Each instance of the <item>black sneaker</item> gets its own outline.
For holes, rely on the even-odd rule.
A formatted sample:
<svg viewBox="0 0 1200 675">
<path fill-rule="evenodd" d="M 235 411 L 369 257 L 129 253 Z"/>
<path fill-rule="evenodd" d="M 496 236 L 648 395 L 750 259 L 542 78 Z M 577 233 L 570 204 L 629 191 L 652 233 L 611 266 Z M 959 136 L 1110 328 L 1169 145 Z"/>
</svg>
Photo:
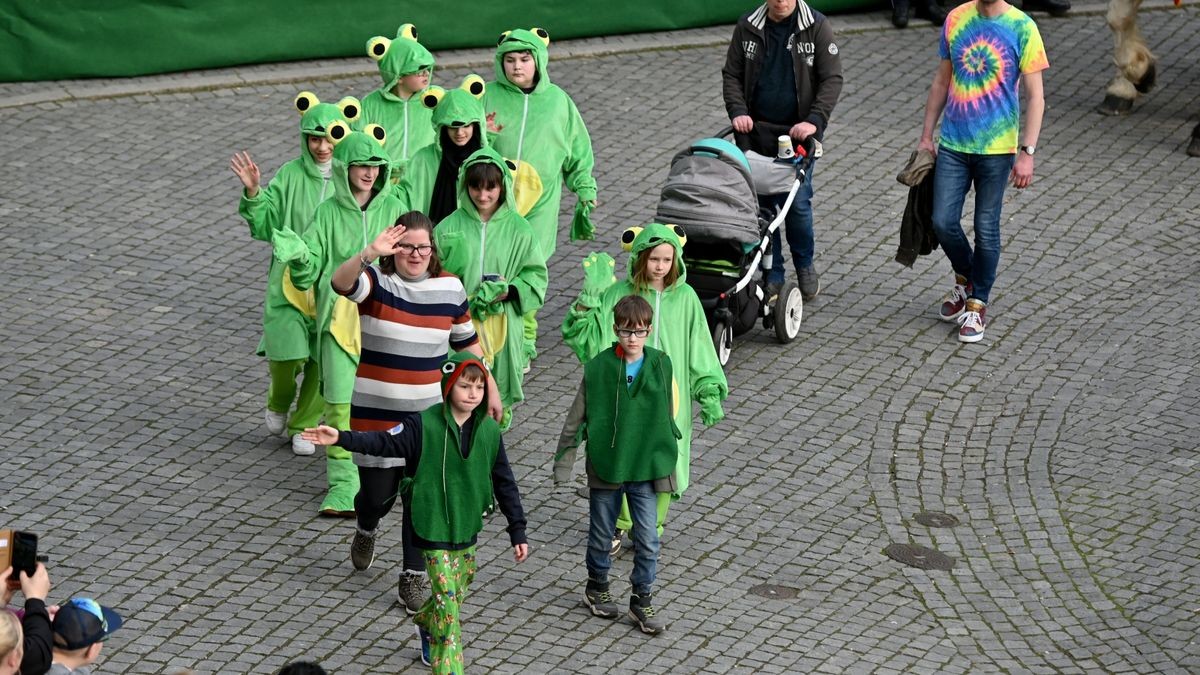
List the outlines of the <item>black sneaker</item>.
<svg viewBox="0 0 1200 675">
<path fill-rule="evenodd" d="M 619 614 L 619 608 L 614 602 L 607 582 L 597 582 L 589 579 L 585 588 L 585 602 L 594 616 L 609 619 L 615 619 Z"/>
<path fill-rule="evenodd" d="M 357 528 L 351 546 L 350 557 L 353 567 L 360 572 L 369 569 L 373 561 L 374 556 L 375 538 L 375 533 L 368 534 Z"/>
<path fill-rule="evenodd" d="M 781 293 L 782 287 L 782 283 L 767 283 L 765 287 L 764 296 L 764 302 L 768 304 L 773 304 Z"/>
<path fill-rule="evenodd" d="M 657 614 L 651 602 L 652 598 L 651 594 L 647 593 L 631 595 L 628 614 L 641 631 L 647 634 L 654 635 L 661 633 L 666 629 L 666 621 L 662 615 Z"/>
<path fill-rule="evenodd" d="M 818 272 L 813 264 L 807 267 L 800 269 L 798 275 L 798 284 L 801 291 L 803 300 L 808 301 L 816 297 L 820 291 L 820 284 Z"/>
<path fill-rule="evenodd" d="M 398 594 L 399 599 L 407 614 L 411 616 L 416 614 L 420 608 L 430 596 L 430 584 L 427 575 L 420 573 L 410 573 L 406 570 L 399 575 Z"/>
</svg>

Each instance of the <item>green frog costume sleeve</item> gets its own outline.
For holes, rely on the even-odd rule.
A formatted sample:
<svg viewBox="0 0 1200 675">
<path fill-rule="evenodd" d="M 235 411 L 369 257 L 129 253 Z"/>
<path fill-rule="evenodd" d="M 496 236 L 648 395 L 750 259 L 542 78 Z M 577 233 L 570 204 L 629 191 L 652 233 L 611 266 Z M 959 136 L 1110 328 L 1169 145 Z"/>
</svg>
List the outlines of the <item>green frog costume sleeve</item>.
<svg viewBox="0 0 1200 675">
<path fill-rule="evenodd" d="M 484 98 L 485 114 L 495 114 L 493 122 L 500 130 L 494 137 L 494 146 L 508 159 L 531 164 L 541 178 L 542 194 L 526 215 L 548 259 L 556 248 L 561 189 L 565 176 L 567 187 L 576 193 L 581 202 L 595 201 L 597 193 L 595 180 L 592 175 L 594 160 L 590 137 L 576 106 L 567 93 L 550 81 L 547 68 L 549 36 L 542 28 L 510 30 L 501 35 L 494 59 L 495 81 L 488 85 Z M 527 51 L 534 57 L 538 75 L 533 88 L 528 94 L 511 83 L 504 74 L 503 61 L 505 53 Z M 578 207 L 572 230 L 578 238 L 591 238 L 590 207 Z"/>
<path fill-rule="evenodd" d="M 333 194 L 331 179 L 326 179 L 307 147 L 307 136 L 324 136 L 329 125 L 336 121 L 345 123 L 358 117 L 360 106 L 356 99 L 347 96 L 336 104 L 322 103 L 310 92 L 302 92 L 292 101 L 300 116 L 301 153 L 299 157 L 284 164 L 267 185 L 252 198 L 242 193 L 238 211 L 248 223 L 251 236 L 257 240 L 271 242 L 278 231 L 304 234 L 311 222 L 318 205 Z M 285 265 L 272 259 L 265 292 L 263 318 L 263 337 L 257 352 L 275 362 L 312 357 L 314 295 L 295 286 Z"/>
<path fill-rule="evenodd" d="M 485 84 L 482 77 L 473 74 L 467 76 L 458 88 L 447 91 L 440 87 L 432 86 L 420 95 L 421 103 L 432 111 L 432 123 L 434 131 L 434 141 L 418 151 L 405 168 L 403 175 L 396 189 L 396 195 L 410 208 L 428 214 L 442 155 L 442 149 L 439 140 L 443 128 L 459 126 L 476 123 L 483 147 L 489 143 L 481 100 L 484 93 Z"/>
<path fill-rule="evenodd" d="M 368 124 L 375 123 L 384 127 L 387 137 L 386 149 L 389 154 L 394 181 L 401 177 L 407 164 L 421 148 L 428 146 L 436 140 L 431 120 L 431 111 L 422 104 L 418 94 L 404 100 L 392 92 L 401 77 L 426 69 L 432 73 L 435 63 L 432 53 L 417 41 L 417 32 L 414 24 L 407 23 L 400 26 L 394 39 L 378 35 L 367 42 L 367 54 L 378 63 L 382 86 L 364 97 L 362 119 L 355 129 L 362 130 Z"/>
<path fill-rule="evenodd" d="M 686 269 L 682 261 L 682 228 L 652 223 L 642 228 L 631 228 L 623 234 L 623 245 L 630 249 L 629 268 L 631 272 L 639 252 L 663 243 L 673 244 L 679 275 L 675 283 L 660 293 L 653 290 L 635 290 L 630 279 L 613 284 L 602 293 L 598 305 L 590 307 L 577 302 L 569 308 L 562 329 L 564 340 L 584 362 L 614 342 L 612 309 L 620 298 L 635 293 L 645 298 L 654 310 L 653 330 L 646 344 L 667 354 L 672 362 L 678 405 L 674 420 L 682 435 L 679 444 L 680 457 L 676 473 L 679 483 L 677 496 L 681 495 L 689 483 L 690 443 L 692 435 L 692 407 L 686 403 L 689 398 L 701 404 L 702 421 L 708 424 L 716 423 L 723 415 L 720 404 L 728 395 L 727 381 L 717 358 L 700 301 L 694 290 L 686 284 Z"/>
<path fill-rule="evenodd" d="M 486 359 L 491 365 L 505 407 L 523 399 L 524 339 L 522 329 L 522 314 L 543 306 L 548 280 L 545 260 L 527 221 L 518 214 L 507 195 L 512 193 L 512 168 L 494 149 L 485 147 L 474 153 L 464 162 L 459 179 L 459 208 L 434 229 L 434 240 L 445 269 L 461 279 L 471 301 L 472 315 L 480 314 L 475 323 Z M 506 199 L 485 226 L 469 197 L 465 181 L 466 172 L 472 165 L 489 162 L 500 167 L 505 183 Z M 498 297 L 510 286 L 517 291 L 502 301 Z M 484 274 L 502 277 L 503 281 L 484 280 Z"/>
</svg>

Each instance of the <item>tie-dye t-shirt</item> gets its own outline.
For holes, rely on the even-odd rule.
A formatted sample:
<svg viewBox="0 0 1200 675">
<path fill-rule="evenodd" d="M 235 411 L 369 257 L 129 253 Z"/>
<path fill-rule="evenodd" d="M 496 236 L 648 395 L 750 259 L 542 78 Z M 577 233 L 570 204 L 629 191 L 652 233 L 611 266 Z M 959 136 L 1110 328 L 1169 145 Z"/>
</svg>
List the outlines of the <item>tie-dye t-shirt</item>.
<svg viewBox="0 0 1200 675">
<path fill-rule="evenodd" d="M 1019 9 L 1011 8 L 999 16 L 990 18 L 979 15 L 974 1 L 953 8 L 945 21 L 939 46 L 939 55 L 951 62 L 952 76 L 941 126 L 940 145 L 959 152 L 977 154 L 1013 154 L 1018 148 L 1019 110 L 1018 82 L 1020 74 L 1041 71 L 1049 66 L 1041 36 L 1034 21 Z"/>
</svg>

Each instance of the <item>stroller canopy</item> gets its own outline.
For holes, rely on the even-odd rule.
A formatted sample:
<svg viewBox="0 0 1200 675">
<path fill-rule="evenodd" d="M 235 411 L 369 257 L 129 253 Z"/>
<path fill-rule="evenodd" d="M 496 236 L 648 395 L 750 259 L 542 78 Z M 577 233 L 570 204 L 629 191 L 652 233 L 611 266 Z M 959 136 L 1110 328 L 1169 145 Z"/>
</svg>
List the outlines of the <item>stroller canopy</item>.
<svg viewBox="0 0 1200 675">
<path fill-rule="evenodd" d="M 711 138 L 698 141 L 676 154 L 672 161 L 666 183 L 662 191 L 656 214 L 657 222 L 682 225 L 688 238 L 701 242 L 732 241 L 743 244 L 757 244 L 762 238 L 758 216 L 759 209 L 749 164 L 742 152 L 733 144 L 721 139 Z"/>
</svg>

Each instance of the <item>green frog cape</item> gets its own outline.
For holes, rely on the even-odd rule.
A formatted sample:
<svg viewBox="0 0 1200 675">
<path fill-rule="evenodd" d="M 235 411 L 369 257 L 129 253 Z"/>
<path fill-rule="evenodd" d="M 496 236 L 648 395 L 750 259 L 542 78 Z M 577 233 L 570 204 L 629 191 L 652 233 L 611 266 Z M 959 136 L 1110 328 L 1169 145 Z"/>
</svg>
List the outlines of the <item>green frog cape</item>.
<svg viewBox="0 0 1200 675">
<path fill-rule="evenodd" d="M 723 416 L 719 403 L 728 396 L 728 385 L 722 368 L 718 360 L 701 304 L 694 290 L 686 284 L 686 270 L 682 260 L 682 243 L 671 227 L 651 222 L 633 239 L 629 264 L 630 278 L 613 284 L 589 299 L 584 293 L 579 301 L 570 305 L 562 327 L 563 340 L 571 347 L 582 362 L 586 363 L 613 343 L 613 308 L 618 300 L 627 295 L 639 295 L 647 300 L 654 310 L 653 329 L 646 346 L 663 351 L 670 357 L 679 404 L 675 413 L 676 425 L 681 433 L 676 473 L 679 498 L 689 485 L 690 445 L 692 434 L 692 407 L 683 403 L 689 398 L 700 403 L 705 423 L 714 423 Z M 678 280 L 661 292 L 648 289 L 637 290 L 632 282 L 634 262 L 640 252 L 668 242 L 675 248 L 675 263 L 679 272 Z"/>
<path fill-rule="evenodd" d="M 420 95 L 423 104 L 432 110 L 432 123 L 434 131 L 434 141 L 416 152 L 406 167 L 396 191 L 397 197 L 410 208 L 428 214 L 436 180 L 443 153 L 440 141 L 442 130 L 448 127 L 459 127 L 474 124 L 482 148 L 488 145 L 484 115 L 481 99 L 484 93 L 484 80 L 477 75 L 469 75 L 458 88 L 447 91 L 433 85 Z"/>
<path fill-rule="evenodd" d="M 377 61 L 380 75 L 383 85 L 362 99 L 363 113 L 358 130 L 372 123 L 382 125 L 387 132 L 386 146 L 395 180 L 401 176 L 407 163 L 417 151 L 436 140 L 431 121 L 431 110 L 422 104 L 420 94 L 403 99 L 391 92 L 402 76 L 412 74 L 424 69 L 433 70 L 435 60 L 431 52 L 417 41 L 417 34 L 414 25 L 405 23 L 398 30 L 394 40 L 378 35 L 367 42 L 367 55 Z"/>
<path fill-rule="evenodd" d="M 384 229 L 392 225 L 403 212 L 403 206 L 388 188 L 388 156 L 381 143 L 385 136 L 380 126 L 369 124 L 367 132 L 347 132 L 347 127 L 336 125 L 329 135 L 344 134 L 334 147 L 333 172 L 334 196 L 317 207 L 312 223 L 302 237 L 288 228 L 277 231 L 274 240 L 275 260 L 288 265 L 292 281 L 301 290 L 312 288 L 315 294 L 316 320 L 322 357 L 323 388 L 327 402 L 335 404 L 349 403 L 360 349 L 360 341 L 356 307 L 350 301 L 334 292 L 330 280 L 337 267 L 364 249 Z M 351 191 L 348 180 L 349 165 L 371 165 L 381 167 L 375 184 L 377 192 L 366 208 L 360 208 Z M 335 344 L 346 357 L 335 363 L 326 363 L 324 357 Z"/>
<path fill-rule="evenodd" d="M 239 213 L 248 223 L 251 236 L 256 240 L 271 242 L 277 230 L 286 229 L 301 235 L 306 232 L 318 204 L 333 195 L 333 188 L 323 174 L 307 148 L 306 136 L 323 136 L 334 121 L 348 122 L 358 117 L 360 106 L 356 99 L 347 96 L 336 104 L 322 103 L 311 92 L 301 92 L 293 102 L 300 115 L 301 155 L 282 165 L 265 188 L 260 189 L 254 197 L 247 197 L 244 189 L 239 204 Z M 286 266 L 272 258 L 269 268 L 263 310 L 263 337 L 256 352 L 273 361 L 288 361 L 316 356 L 315 310 L 313 292 L 295 289 Z"/>
<path fill-rule="evenodd" d="M 521 317 L 525 313 L 539 309 L 544 301 L 548 280 L 545 258 L 528 223 L 512 206 L 512 176 L 510 166 L 494 149 L 485 147 L 474 153 L 464 163 L 460 171 L 458 190 L 460 207 L 434 229 L 434 241 L 445 269 L 460 277 L 470 300 L 470 309 L 486 358 L 490 363 L 504 406 L 508 407 L 523 399 L 523 369 L 526 363 Z M 504 177 L 506 199 L 488 222 L 484 224 L 468 194 L 465 177 L 469 167 L 480 163 L 490 163 L 499 167 Z M 509 297 L 502 301 L 497 298 L 508 291 Z M 496 275 L 504 280 L 492 280 L 489 275 Z"/>
<path fill-rule="evenodd" d="M 540 177 L 543 192 L 526 216 L 547 259 L 551 257 L 556 247 L 561 190 L 565 178 L 567 188 L 577 194 L 579 200 L 571 230 L 571 239 L 592 239 L 594 230 L 587 215 L 591 207 L 584 203 L 596 200 L 597 188 L 593 175 L 594 158 L 589 134 L 576 106 L 568 94 L 550 81 L 547 68 L 549 37 L 543 29 L 508 31 L 502 36 L 495 53 L 495 81 L 487 86 L 483 101 L 485 113 L 496 115 L 491 122 L 500 129 L 491 143 L 506 158 L 531 164 Z M 534 58 L 538 75 L 533 88 L 528 94 L 510 82 L 504 74 L 503 55 L 514 51 L 529 51 Z"/>
</svg>

